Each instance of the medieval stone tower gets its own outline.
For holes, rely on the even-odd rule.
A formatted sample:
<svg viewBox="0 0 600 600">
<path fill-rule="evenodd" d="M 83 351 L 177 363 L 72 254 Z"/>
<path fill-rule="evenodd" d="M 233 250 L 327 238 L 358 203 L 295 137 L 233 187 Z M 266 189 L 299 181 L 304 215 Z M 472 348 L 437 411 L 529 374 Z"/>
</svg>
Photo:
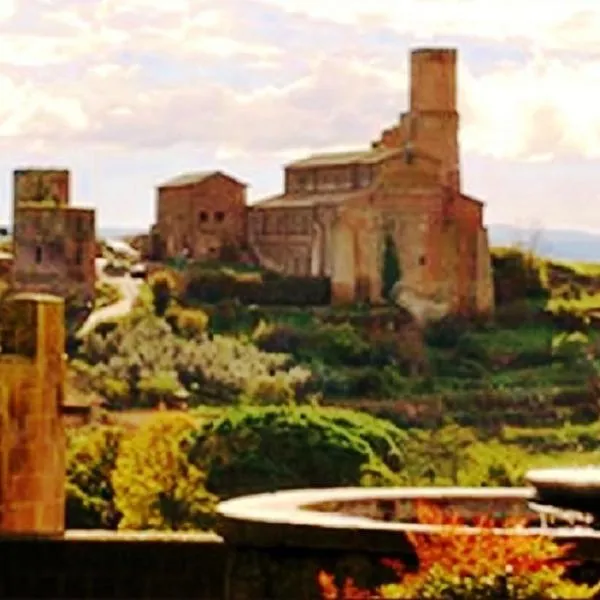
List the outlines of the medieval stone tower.
<svg viewBox="0 0 600 600">
<path fill-rule="evenodd" d="M 459 129 L 459 117 L 457 109 L 457 78 L 456 74 L 457 54 L 456 49 L 436 49 L 428 48 L 411 51 L 410 74 L 410 129 L 409 138 L 416 149 L 442 160 L 442 175 L 446 178 L 445 183 L 456 190 L 460 190 L 460 166 L 458 133 Z"/>
<path fill-rule="evenodd" d="M 18 291 L 47 293 L 67 298 L 75 298 L 81 307 L 92 302 L 95 296 L 95 259 L 96 253 L 95 210 L 72 206 L 70 202 L 70 172 L 63 169 L 21 169 L 14 172 L 14 195 L 13 204 L 14 238 L 13 246 L 14 256 L 13 283 Z"/>
<path fill-rule="evenodd" d="M 62 416 L 65 370 L 64 353 L 64 304 L 62 299 L 48 295 L 23 293 L 11 297 L 0 306 L 0 532 L 43 535 L 61 535 L 64 531 L 65 443 Z"/>
</svg>

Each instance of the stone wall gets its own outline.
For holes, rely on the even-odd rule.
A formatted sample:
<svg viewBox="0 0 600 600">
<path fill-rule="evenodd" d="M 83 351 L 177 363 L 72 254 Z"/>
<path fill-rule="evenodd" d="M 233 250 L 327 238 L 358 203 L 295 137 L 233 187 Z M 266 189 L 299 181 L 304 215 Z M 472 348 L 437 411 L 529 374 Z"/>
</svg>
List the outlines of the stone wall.
<svg viewBox="0 0 600 600">
<path fill-rule="evenodd" d="M 70 203 L 70 171 L 63 169 L 33 169 L 21 169 L 13 171 L 13 206 L 15 210 L 19 207 L 34 205 L 39 206 L 44 205 L 56 207 L 67 207 Z"/>
<path fill-rule="evenodd" d="M 50 535 L 61 534 L 64 528 L 65 440 L 61 413 L 64 400 L 64 314 L 63 303 L 59 298 L 25 295 L 18 295 L 1 305 L 0 321 L 0 531 Z"/>
<path fill-rule="evenodd" d="M 15 216 L 14 259 L 14 283 L 17 290 L 24 291 L 50 293 L 65 297 L 75 295 L 83 303 L 93 300 L 95 293 L 96 270 L 95 265 L 96 248 L 95 211 L 90 209 L 63 207 L 28 207 L 17 208 Z"/>
<path fill-rule="evenodd" d="M 187 249 L 191 257 L 199 259 L 218 258 L 222 247 L 228 245 L 242 249 L 246 242 L 247 214 L 246 203 L 246 189 L 245 185 L 221 173 L 217 173 L 197 182 L 158 189 L 156 232 L 160 241 L 163 258 L 173 258 Z"/>
</svg>

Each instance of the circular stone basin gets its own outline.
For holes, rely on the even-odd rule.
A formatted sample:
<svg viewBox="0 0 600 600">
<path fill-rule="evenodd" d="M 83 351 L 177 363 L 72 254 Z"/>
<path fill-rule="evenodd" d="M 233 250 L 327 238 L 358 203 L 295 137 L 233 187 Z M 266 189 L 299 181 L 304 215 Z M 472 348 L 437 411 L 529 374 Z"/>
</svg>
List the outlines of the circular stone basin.
<svg viewBox="0 0 600 600">
<path fill-rule="evenodd" d="M 560 508 L 575 510 L 592 514 L 596 520 L 600 519 L 600 467 L 589 467 L 536 469 L 530 471 L 525 475 L 526 481 L 536 489 L 536 502 Z"/>
</svg>

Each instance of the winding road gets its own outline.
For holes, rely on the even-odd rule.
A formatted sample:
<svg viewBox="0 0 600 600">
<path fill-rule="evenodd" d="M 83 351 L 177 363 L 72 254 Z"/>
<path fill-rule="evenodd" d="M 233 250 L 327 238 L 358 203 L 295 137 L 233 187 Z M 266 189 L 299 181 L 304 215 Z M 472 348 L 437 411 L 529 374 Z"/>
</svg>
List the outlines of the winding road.
<svg viewBox="0 0 600 600">
<path fill-rule="evenodd" d="M 97 263 L 98 279 L 114 286 L 120 290 L 122 299 L 115 303 L 93 311 L 79 330 L 77 334 L 78 338 L 84 337 L 100 323 L 104 321 L 110 320 L 124 316 L 130 312 L 139 293 L 139 289 L 143 281 L 142 279 L 132 278 L 128 275 L 119 277 L 107 276 L 103 273 L 104 261 L 98 260 Z"/>
</svg>

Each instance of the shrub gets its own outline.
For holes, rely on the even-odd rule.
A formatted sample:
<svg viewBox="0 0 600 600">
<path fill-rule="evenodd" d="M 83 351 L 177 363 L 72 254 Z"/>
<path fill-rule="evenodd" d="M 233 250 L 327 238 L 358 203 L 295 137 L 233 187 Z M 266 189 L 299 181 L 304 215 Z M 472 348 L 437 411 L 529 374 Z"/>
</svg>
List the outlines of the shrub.
<svg viewBox="0 0 600 600">
<path fill-rule="evenodd" d="M 195 268 L 188 273 L 184 290 L 183 297 L 187 304 L 196 304 L 203 303 L 214 304 L 225 299 L 236 299 L 242 304 L 303 306 L 310 305 L 329 305 L 331 300 L 330 279 L 322 277 L 281 276 L 275 274 L 270 276 L 254 274 L 250 277 L 244 277 L 222 270 L 211 270 Z"/>
<path fill-rule="evenodd" d="M 203 310 L 186 309 L 180 309 L 177 313 L 175 324 L 175 332 L 187 339 L 200 339 L 207 329 L 209 321 L 208 315 Z"/>
<path fill-rule="evenodd" d="M 175 413 L 161 413 L 142 427 L 130 438 L 123 442 L 112 477 L 115 494 L 115 502 L 123 517 L 119 524 L 119 529 L 148 529 L 171 530 L 206 529 L 211 525 L 215 499 L 205 489 L 205 474 L 187 459 L 193 433 L 197 427 L 196 421 L 189 416 Z"/>
<path fill-rule="evenodd" d="M 140 383 L 167 378 L 174 382 L 179 381 L 180 385 L 193 394 L 189 401 L 197 403 L 204 402 L 224 404 L 236 402 L 240 395 L 247 391 L 251 382 L 263 377 L 275 377 L 280 373 L 289 380 L 290 387 L 302 396 L 310 378 L 310 371 L 304 368 L 294 367 L 289 355 L 263 352 L 251 344 L 235 338 L 218 335 L 200 340 L 188 340 L 176 335 L 166 321 L 151 314 L 146 314 L 137 319 L 127 319 L 103 339 L 96 335 L 89 335 L 85 341 L 85 356 L 90 365 L 85 374 L 88 386 L 101 394 L 109 397 L 117 406 L 124 407 L 138 405 L 143 392 Z"/>
<path fill-rule="evenodd" d="M 398 254 L 395 242 L 391 234 L 386 234 L 384 241 L 384 249 L 382 265 L 382 297 L 391 300 L 391 296 L 394 286 L 401 280 L 401 272 Z"/>
<path fill-rule="evenodd" d="M 309 407 L 265 407 L 245 406 L 230 409 L 222 416 L 204 426 L 198 434 L 193 454 L 196 464 L 202 465 L 207 473 L 207 488 L 222 498 L 277 490 L 310 487 L 351 486 L 365 484 L 389 484 L 398 480 L 386 465 L 384 458 L 377 454 L 371 442 L 361 436 L 359 426 L 348 426 L 353 417 L 341 413 Z M 380 437 L 385 437 L 386 431 L 382 425 Z M 387 458 L 393 451 L 389 448 L 384 451 Z M 387 443 L 390 447 L 393 443 L 389 434 Z"/>
<path fill-rule="evenodd" d="M 94 307 L 96 310 L 119 302 L 123 297 L 119 287 L 106 281 L 97 281 L 95 287 L 95 300 Z"/>
<path fill-rule="evenodd" d="M 154 310 L 156 315 L 161 317 L 164 316 L 176 294 L 178 289 L 178 282 L 174 274 L 169 271 L 164 270 L 153 273 L 149 280 L 149 286 L 152 293 Z"/>
<path fill-rule="evenodd" d="M 67 455 L 66 520 L 67 527 L 78 529 L 115 529 L 121 516 L 114 502 L 114 492 L 111 480 L 111 475 L 114 469 L 123 434 L 122 430 L 116 427 L 102 426 L 94 426 L 80 429 L 71 433 L 68 440 Z"/>
<path fill-rule="evenodd" d="M 532 254 L 523 252 L 517 249 L 509 249 L 502 251 L 495 250 L 492 254 L 492 262 L 496 304 L 501 305 L 524 299 L 537 301 L 545 303 L 549 298 L 550 294 L 543 284 L 539 262 Z"/>
<path fill-rule="evenodd" d="M 416 505 L 417 521 L 423 524 L 446 524 L 446 530 L 433 534 L 407 533 L 418 557 L 419 567 L 418 572 L 409 572 L 403 562 L 387 560 L 383 563 L 396 570 L 398 583 L 383 585 L 375 593 L 358 589 L 352 580 L 347 580 L 340 590 L 336 584 L 334 577 L 323 571 L 319 573 L 318 581 L 323 599 L 332 600 L 337 598 L 372 599 L 407 599 L 426 598 L 484 600 L 503 598 L 518 600 L 534 600 L 556 598 L 594 598 L 600 587 L 573 583 L 566 578 L 567 569 L 572 563 L 568 558 L 569 546 L 560 546 L 548 538 L 522 535 L 498 536 L 492 528 L 499 525 L 507 527 L 519 525 L 514 519 L 503 519 L 501 523 L 494 519 L 483 517 L 476 520 L 477 534 L 461 534 L 455 529 L 465 521 L 428 503 L 421 502 Z"/>
</svg>

